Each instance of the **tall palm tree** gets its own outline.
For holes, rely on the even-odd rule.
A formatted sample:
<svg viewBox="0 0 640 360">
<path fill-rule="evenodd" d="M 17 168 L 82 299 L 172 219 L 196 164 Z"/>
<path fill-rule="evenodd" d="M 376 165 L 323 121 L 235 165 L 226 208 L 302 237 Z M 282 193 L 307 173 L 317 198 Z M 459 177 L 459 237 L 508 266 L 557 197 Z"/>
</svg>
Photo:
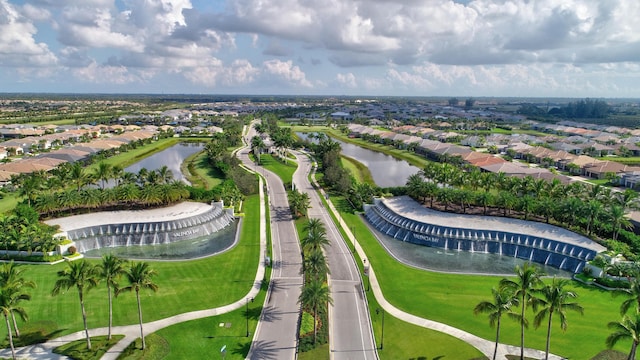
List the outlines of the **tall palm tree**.
<svg viewBox="0 0 640 360">
<path fill-rule="evenodd" d="M 67 268 L 57 272 L 58 278 L 52 291 L 52 295 L 55 296 L 59 294 L 64 290 L 70 289 L 74 287 L 77 289 L 81 308 L 85 332 L 87 344 L 87 349 L 91 350 L 91 342 L 88 330 L 87 321 L 87 317 L 84 302 L 85 293 L 98 284 L 98 275 L 94 266 L 84 260 L 77 260 L 79 261 L 67 262 Z"/>
<path fill-rule="evenodd" d="M 524 331 L 528 324 L 525 314 L 526 309 L 529 304 L 536 310 L 538 304 L 537 300 L 533 295 L 537 286 L 542 285 L 541 277 L 543 274 L 538 267 L 529 263 L 525 263 L 522 267 L 516 266 L 515 270 L 516 276 L 516 280 L 505 278 L 500 281 L 500 287 L 512 291 L 514 295 L 518 300 L 521 307 L 521 311 L 519 320 L 521 327 L 521 350 L 520 359 L 524 360 Z"/>
<path fill-rule="evenodd" d="M 125 273 L 125 277 L 129 284 L 127 286 L 120 288 L 117 292 L 118 294 L 125 291 L 135 291 L 136 295 L 139 318 L 140 329 L 142 344 L 143 351 L 146 347 L 143 329 L 143 321 L 141 304 L 140 299 L 140 290 L 149 289 L 155 292 L 158 290 L 158 285 L 154 283 L 152 278 L 158 273 L 155 270 L 151 269 L 148 263 L 144 262 L 134 262 Z"/>
<path fill-rule="evenodd" d="M 303 264 L 303 273 L 309 275 L 309 277 L 315 280 L 319 280 L 322 274 L 330 274 L 330 269 L 325 257 L 321 250 L 317 249 L 310 252 L 305 258 Z"/>
<path fill-rule="evenodd" d="M 102 257 L 102 263 L 98 267 L 100 277 L 105 280 L 108 292 L 108 311 L 109 315 L 108 332 L 108 339 L 111 340 L 112 318 L 112 290 L 118 288 L 118 278 L 126 272 L 125 266 L 126 260 L 117 257 L 111 254 L 108 254 Z"/>
<path fill-rule="evenodd" d="M 618 205 L 612 205 L 609 210 L 609 218 L 611 222 L 613 229 L 613 240 L 617 240 L 621 228 L 628 228 L 632 226 L 629 220 L 626 216 L 627 215 L 623 207 Z"/>
<path fill-rule="evenodd" d="M 331 297 L 329 288 L 325 285 L 323 281 L 317 280 L 313 280 L 306 284 L 305 284 L 299 297 L 298 302 L 313 312 L 314 324 L 314 346 L 317 338 L 317 316 L 318 308 L 327 304 L 327 303 L 332 304 L 333 302 Z"/>
<path fill-rule="evenodd" d="M 571 302 L 571 300 L 577 298 L 577 294 L 564 288 L 569 282 L 563 279 L 559 280 L 554 277 L 552 283 L 543 287 L 540 291 L 541 296 L 539 302 L 542 309 L 536 315 L 534 319 L 534 324 L 536 328 L 540 326 L 543 321 L 547 320 L 547 334 L 545 356 L 545 360 L 548 360 L 550 345 L 552 318 L 555 313 L 560 317 L 560 326 L 563 331 L 566 331 L 567 325 L 566 310 L 576 311 L 583 315 L 584 310 L 582 306 L 575 302 Z"/>
<path fill-rule="evenodd" d="M 26 310 L 18 305 L 23 300 L 30 300 L 30 295 L 12 287 L 2 287 L 0 290 L 0 311 L 4 316 L 8 334 L 9 341 L 11 349 L 12 357 L 15 360 L 16 358 L 11 326 L 9 319 L 9 316 L 17 313 L 25 322 L 27 318 Z"/>
<path fill-rule="evenodd" d="M 635 360 L 635 356 L 638 345 L 640 342 L 640 314 L 637 313 L 631 316 L 626 316 L 619 322 L 609 322 L 608 327 L 614 331 L 606 339 L 606 343 L 609 348 L 611 348 L 621 340 L 632 340 L 632 344 L 630 352 L 627 358 L 629 360 Z"/>
<path fill-rule="evenodd" d="M 324 245 L 328 245 L 329 241 L 326 236 L 326 230 L 324 225 L 319 218 L 310 218 L 304 226 L 304 231 L 307 232 L 307 236 L 303 237 L 301 244 L 303 251 L 311 251 L 315 249 L 321 249 Z"/>
<path fill-rule="evenodd" d="M 162 167 L 157 170 L 158 176 L 159 174 L 160 182 L 163 184 L 168 184 L 172 181 L 174 176 L 172 170 L 171 170 L 165 165 L 162 166 Z"/>
<path fill-rule="evenodd" d="M 0 267 L 0 289 L 9 288 L 13 289 L 16 292 L 21 292 L 25 288 L 35 288 L 36 284 L 32 281 L 26 280 L 22 275 L 24 270 L 12 261 L 4 263 Z M 13 312 L 10 312 L 16 337 L 20 337 L 20 332 Z"/>
<path fill-rule="evenodd" d="M 70 170 L 69 178 L 76 187 L 77 191 L 79 191 L 85 185 L 90 182 L 91 176 L 82 165 L 80 162 L 74 162 Z"/>
<path fill-rule="evenodd" d="M 100 162 L 95 170 L 94 174 L 94 178 L 100 181 L 101 181 L 101 188 L 104 189 L 105 187 L 106 182 L 110 179 L 113 173 L 113 166 L 108 163 L 104 162 Z"/>
<path fill-rule="evenodd" d="M 494 353 L 492 359 L 496 359 L 500 336 L 501 319 L 503 315 L 507 314 L 510 317 L 519 320 L 520 315 L 512 312 L 512 307 L 518 304 L 518 299 L 514 297 L 512 292 L 507 289 L 496 289 L 492 289 L 493 301 L 483 301 L 476 305 L 474 309 L 474 314 L 484 313 L 488 314 L 490 326 L 492 327 L 496 326 L 496 336 Z"/>
<path fill-rule="evenodd" d="M 622 316 L 627 313 L 629 309 L 634 308 L 634 313 L 640 313 L 640 271 L 636 270 L 629 277 L 629 288 L 622 288 L 615 291 L 613 295 L 623 294 L 629 297 L 621 303 L 620 308 L 620 312 Z M 620 276 L 624 275 L 623 273 L 629 270 L 627 267 L 619 267 L 619 271 L 617 275 Z"/>
</svg>

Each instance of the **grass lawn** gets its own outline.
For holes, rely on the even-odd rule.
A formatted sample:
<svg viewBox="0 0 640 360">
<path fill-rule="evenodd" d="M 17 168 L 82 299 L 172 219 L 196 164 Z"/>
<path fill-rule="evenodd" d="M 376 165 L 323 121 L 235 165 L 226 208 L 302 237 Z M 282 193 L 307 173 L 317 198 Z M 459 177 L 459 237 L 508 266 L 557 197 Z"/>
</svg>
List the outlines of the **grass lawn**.
<svg viewBox="0 0 640 360">
<path fill-rule="evenodd" d="M 248 303 L 248 314 L 246 310 L 246 306 L 226 314 L 185 322 L 168 327 L 157 332 L 155 334 L 163 338 L 169 345 L 170 352 L 163 359 L 169 360 L 174 359 L 194 359 L 203 358 L 203 354 L 208 354 L 213 358 L 221 357 L 221 349 L 226 346 L 226 359 L 243 359 L 247 356 L 263 306 L 267 288 L 266 282 L 259 294 L 253 301 Z M 247 313 L 248 315 L 248 323 L 249 337 L 247 337 Z M 270 269 L 268 269 L 267 278 L 270 274 Z"/>
<path fill-rule="evenodd" d="M 271 154 L 262 154 L 260 158 L 261 160 L 261 165 L 267 169 L 273 172 L 281 178 L 284 184 L 291 184 L 293 175 L 297 168 L 297 166 L 288 161 L 284 163 L 277 159 Z"/>
<path fill-rule="evenodd" d="M 397 307 L 412 314 L 451 325 L 490 340 L 494 339 L 495 333 L 489 325 L 486 315 L 474 316 L 473 309 L 479 302 L 491 299 L 491 288 L 496 287 L 502 277 L 448 274 L 425 271 L 406 266 L 391 258 L 373 236 L 358 215 L 348 211 L 345 203 L 337 196 L 332 196 L 332 200 L 340 210 L 345 222 L 356 229 L 358 240 L 365 250 L 368 258 L 375 270 L 386 298 Z M 606 348 L 605 339 L 608 335 L 607 322 L 620 320 L 619 308 L 622 298 L 613 298 L 610 292 L 573 282 L 570 288 L 579 294 L 578 302 L 584 307 L 584 316 L 573 312 L 567 312 L 568 328 L 564 334 L 560 329 L 556 318 L 552 329 L 551 352 L 572 359 L 583 359 L 593 357 Z M 525 333 L 525 346 L 540 349 L 545 348 L 546 332 L 544 326 L 536 330 L 532 325 Z M 506 318 L 502 325 L 501 342 L 519 346 L 519 326 Z M 615 347 L 616 350 L 627 351 L 631 343 L 622 343 Z M 408 332 L 403 335 L 398 334 L 399 340 L 413 337 L 413 332 Z M 533 317 L 531 310 L 527 316 L 531 322 Z"/>
<path fill-rule="evenodd" d="M 365 165 L 353 158 L 344 155 L 340 155 L 342 166 L 347 169 L 356 180 L 357 182 L 362 183 L 368 183 L 372 185 L 372 186 L 376 186 L 370 171 Z"/>
<path fill-rule="evenodd" d="M 185 261 L 149 261 L 158 274 L 154 279 L 159 288 L 157 293 L 147 292 L 142 293 L 143 316 L 145 323 L 185 312 L 210 308 L 234 302 L 243 296 L 253 284 L 259 257 L 259 196 L 246 197 L 244 204 L 246 215 L 242 224 L 240 243 L 234 248 L 226 253 L 202 259 Z M 71 290 L 55 297 L 51 297 L 51 291 L 57 278 L 56 272 L 64 268 L 65 264 L 55 265 L 29 265 L 25 267 L 24 278 L 35 281 L 37 288 L 30 291 L 32 300 L 22 303 L 32 322 L 47 320 L 55 322 L 57 330 L 56 337 L 82 329 L 82 320 L 77 291 Z M 107 293 L 105 285 L 101 283 L 98 287 L 89 291 L 85 299 L 89 328 L 103 327 L 107 325 Z M 114 300 L 114 325 L 124 325 L 138 323 L 135 295 L 127 293 L 120 296 Z M 6 337 L 6 330 L 0 326 L 0 338 Z M 96 263 L 100 260 L 89 260 Z"/>
<path fill-rule="evenodd" d="M 5 193 L 2 199 L 0 199 L 0 213 L 5 213 L 9 211 L 14 209 L 18 203 L 22 198 L 18 198 L 17 192 L 12 192 L 14 193 Z"/>
<path fill-rule="evenodd" d="M 206 159 L 206 153 L 199 153 L 191 156 L 185 160 L 185 163 L 189 163 L 191 165 L 187 165 L 187 169 L 190 169 L 190 175 L 187 179 L 195 186 L 202 187 L 206 189 L 211 189 L 217 186 L 223 182 L 223 176 L 217 169 L 211 168 Z"/>
<path fill-rule="evenodd" d="M 125 337 L 122 335 L 112 336 L 111 341 L 107 340 L 107 336 L 92 337 L 91 340 L 92 349 L 88 351 L 87 346 L 86 339 L 79 340 L 59 346 L 53 350 L 54 353 L 64 355 L 73 359 L 94 360 L 92 359 L 98 360 L 114 345 L 121 339 Z"/>
</svg>

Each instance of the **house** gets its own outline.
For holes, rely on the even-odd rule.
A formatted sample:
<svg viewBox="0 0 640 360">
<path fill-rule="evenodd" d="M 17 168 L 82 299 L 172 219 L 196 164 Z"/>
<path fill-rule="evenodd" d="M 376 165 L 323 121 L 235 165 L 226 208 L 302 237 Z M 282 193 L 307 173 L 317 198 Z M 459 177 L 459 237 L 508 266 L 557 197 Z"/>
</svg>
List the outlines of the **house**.
<svg viewBox="0 0 640 360">
<path fill-rule="evenodd" d="M 621 174 L 626 172 L 635 171 L 640 171 L 640 167 L 636 167 L 623 164 L 611 161 L 601 161 L 596 163 L 590 164 L 583 167 L 583 171 L 585 176 L 594 178 L 598 179 L 602 179 L 606 177 L 606 174 L 611 173 L 619 176 Z"/>
</svg>

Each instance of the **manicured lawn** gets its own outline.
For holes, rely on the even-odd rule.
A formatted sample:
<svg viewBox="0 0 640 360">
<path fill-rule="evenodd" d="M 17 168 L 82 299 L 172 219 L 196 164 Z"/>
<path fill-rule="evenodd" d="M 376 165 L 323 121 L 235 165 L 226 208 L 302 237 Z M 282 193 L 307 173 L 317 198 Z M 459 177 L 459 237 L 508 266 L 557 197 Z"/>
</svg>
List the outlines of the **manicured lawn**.
<svg viewBox="0 0 640 360">
<path fill-rule="evenodd" d="M 86 339 L 75 341 L 58 347 L 54 349 L 53 353 L 64 355 L 76 359 L 90 360 L 99 359 L 114 345 L 121 339 L 125 337 L 122 335 L 116 335 L 109 341 L 106 336 L 92 337 L 91 342 L 92 348 L 88 351 L 87 346 Z"/>
<path fill-rule="evenodd" d="M 221 349 L 226 346 L 226 359 L 244 359 L 248 353 L 262 309 L 266 293 L 266 285 L 252 303 L 248 302 L 249 330 L 250 337 L 246 337 L 247 331 L 247 320 L 245 307 L 226 314 L 185 322 L 168 327 L 157 332 L 155 334 L 165 339 L 169 343 L 170 353 L 162 359 L 196 359 L 205 357 L 204 354 L 208 354 L 207 358 L 221 358 Z"/>
<path fill-rule="evenodd" d="M 341 154 L 341 162 L 344 168 L 346 168 L 356 180 L 357 182 L 362 183 L 368 183 L 375 186 L 375 183 L 372 176 L 370 171 L 365 165 L 358 161 L 350 157 L 345 156 Z"/>
<path fill-rule="evenodd" d="M 189 163 L 192 165 L 186 167 L 192 171 L 189 181 L 195 186 L 203 187 L 206 189 L 211 189 L 217 186 L 223 182 L 223 175 L 216 169 L 211 168 L 206 159 L 206 153 L 202 153 L 198 154 L 195 154 L 185 160 L 185 163 Z"/>
<path fill-rule="evenodd" d="M 297 165 L 294 165 L 290 162 L 285 163 L 275 158 L 270 154 L 262 154 L 260 160 L 261 158 L 261 165 L 267 169 L 273 172 L 281 178 L 284 184 L 291 184 L 293 175 L 297 168 Z"/>
<path fill-rule="evenodd" d="M 259 255 L 259 200 L 258 196 L 250 196 L 245 201 L 245 216 L 242 226 L 240 243 L 234 248 L 226 253 L 198 260 L 182 261 L 149 261 L 158 274 L 154 279 L 159 288 L 158 293 L 144 292 L 142 296 L 144 322 L 152 321 L 185 312 L 215 307 L 233 302 L 244 296 L 252 285 L 255 277 Z M 64 268 L 65 264 L 56 265 L 26 265 L 24 277 L 37 283 L 37 288 L 30 291 L 33 300 L 23 303 L 31 321 L 51 320 L 56 323 L 59 330 L 58 336 L 83 329 L 77 291 L 71 290 L 55 297 L 51 297 L 51 291 L 57 278 L 56 272 Z M 102 327 L 107 326 L 107 293 L 105 285 L 101 283 L 98 287 L 89 291 L 85 299 L 89 328 Z M 125 293 L 114 300 L 114 325 L 125 325 L 138 323 L 135 294 Z M 6 337 L 6 330 L 0 326 L 0 338 Z M 100 260 L 90 260 L 96 264 Z"/>
<path fill-rule="evenodd" d="M 494 339 L 494 329 L 490 328 L 486 315 L 474 316 L 473 309 L 477 303 L 491 299 L 491 288 L 496 287 L 502 277 L 448 274 L 425 271 L 406 266 L 391 258 L 373 236 L 358 215 L 349 212 L 341 211 L 345 222 L 355 227 L 358 240 L 365 250 L 369 261 L 373 266 L 386 298 L 397 307 L 412 314 L 451 325 L 490 340 Z M 560 330 L 556 318 L 552 331 L 551 352 L 573 359 L 591 358 L 606 348 L 604 339 L 608 336 L 607 322 L 620 320 L 619 308 L 622 298 L 613 298 L 610 292 L 573 282 L 571 288 L 579 294 L 578 302 L 584 307 L 584 316 L 571 312 L 567 312 L 568 328 L 565 334 Z M 532 325 L 525 333 L 525 346 L 544 350 L 546 337 L 545 328 L 535 329 Z M 501 341 L 513 345 L 519 345 L 519 327 L 515 322 L 505 319 L 502 326 Z M 336 195 L 331 200 L 342 210 L 347 209 Z M 615 349 L 627 351 L 630 344 L 621 343 Z M 404 334 L 404 338 L 414 337 L 410 332 Z M 533 317 L 530 310 L 528 317 L 532 322 Z M 403 338 L 399 333 L 399 341 Z"/>
</svg>

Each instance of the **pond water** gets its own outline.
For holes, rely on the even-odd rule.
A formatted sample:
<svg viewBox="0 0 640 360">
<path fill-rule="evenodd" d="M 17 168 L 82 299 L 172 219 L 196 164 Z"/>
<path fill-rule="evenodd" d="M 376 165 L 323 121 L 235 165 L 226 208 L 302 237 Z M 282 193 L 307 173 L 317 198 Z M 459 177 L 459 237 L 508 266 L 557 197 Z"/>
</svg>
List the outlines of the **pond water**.
<svg viewBox="0 0 640 360">
<path fill-rule="evenodd" d="M 508 275 L 513 275 L 516 266 L 524 264 L 528 261 L 509 256 L 504 256 L 497 254 L 448 250 L 414 244 L 398 240 L 379 232 L 369 225 L 369 228 L 379 241 L 387 250 L 393 256 L 402 262 L 418 268 L 435 271 L 456 273 L 475 274 Z M 570 278 L 574 274 L 553 267 L 535 263 L 546 275 Z"/>
<path fill-rule="evenodd" d="M 239 221 L 235 221 L 223 229 L 210 235 L 188 240 L 177 241 L 166 244 L 111 247 L 90 250 L 83 253 L 84 257 L 95 258 L 99 258 L 106 254 L 112 254 L 122 258 L 131 259 L 174 260 L 194 259 L 208 256 L 216 254 L 226 250 L 233 246 L 236 239 L 237 229 Z"/>
<path fill-rule="evenodd" d="M 163 166 L 167 166 L 172 172 L 175 180 L 179 180 L 184 182 L 188 182 L 181 172 L 180 167 L 183 161 L 188 157 L 204 149 L 205 145 L 204 143 L 181 142 L 160 152 L 154 154 L 141 160 L 125 169 L 126 172 L 138 173 L 140 169 L 145 168 L 150 171 L 159 169 Z"/>
<path fill-rule="evenodd" d="M 336 139 L 332 139 L 341 145 L 343 155 L 350 157 L 362 163 L 368 168 L 372 175 L 374 182 L 381 187 L 389 187 L 404 186 L 411 175 L 418 173 L 420 169 L 403 160 L 399 160 L 389 155 L 363 148 L 353 144 L 343 142 Z M 307 139 L 308 133 L 295 133 L 302 139 Z"/>
</svg>

